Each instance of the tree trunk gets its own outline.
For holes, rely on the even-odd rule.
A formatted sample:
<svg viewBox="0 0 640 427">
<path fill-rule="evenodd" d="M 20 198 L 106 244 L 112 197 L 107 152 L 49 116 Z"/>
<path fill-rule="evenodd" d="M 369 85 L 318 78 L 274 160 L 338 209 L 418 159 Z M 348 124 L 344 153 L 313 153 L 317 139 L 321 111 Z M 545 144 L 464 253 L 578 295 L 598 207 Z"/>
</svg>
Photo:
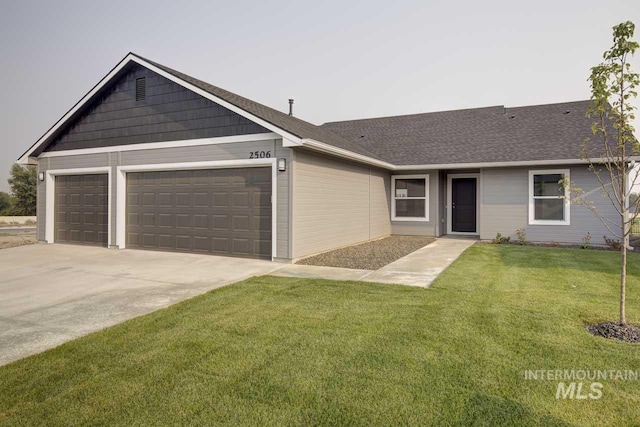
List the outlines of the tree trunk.
<svg viewBox="0 0 640 427">
<path fill-rule="evenodd" d="M 622 262 L 621 266 L 620 287 L 620 325 L 626 325 L 626 281 L 627 259 L 627 246 L 629 239 L 627 234 L 623 239 L 621 251 L 622 251 Z"/>
</svg>

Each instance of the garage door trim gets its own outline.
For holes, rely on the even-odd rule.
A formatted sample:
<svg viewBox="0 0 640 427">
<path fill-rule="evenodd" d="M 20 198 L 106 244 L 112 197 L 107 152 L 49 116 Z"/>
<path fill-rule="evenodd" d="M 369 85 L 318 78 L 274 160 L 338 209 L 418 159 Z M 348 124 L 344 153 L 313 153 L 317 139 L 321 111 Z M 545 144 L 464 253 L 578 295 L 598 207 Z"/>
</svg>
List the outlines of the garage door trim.
<svg viewBox="0 0 640 427">
<path fill-rule="evenodd" d="M 235 168 L 260 167 L 270 166 L 272 174 L 271 178 L 272 188 L 272 197 L 271 201 L 272 213 L 272 259 L 277 258 L 277 158 L 273 158 L 257 159 L 191 162 L 155 164 L 133 165 L 117 166 L 116 223 L 116 245 L 121 249 L 126 248 L 126 176 L 128 172 L 149 172 L 175 170 L 222 169 Z"/>
<path fill-rule="evenodd" d="M 108 195 L 107 208 L 108 212 L 107 237 L 108 246 L 111 246 L 111 233 L 112 217 L 111 213 L 112 201 L 112 169 L 109 165 L 104 167 L 95 167 L 68 169 L 59 169 L 47 170 L 45 174 L 46 202 L 45 231 L 45 240 L 49 243 L 54 243 L 55 229 L 55 181 L 56 176 L 69 175 L 108 174 Z"/>
</svg>

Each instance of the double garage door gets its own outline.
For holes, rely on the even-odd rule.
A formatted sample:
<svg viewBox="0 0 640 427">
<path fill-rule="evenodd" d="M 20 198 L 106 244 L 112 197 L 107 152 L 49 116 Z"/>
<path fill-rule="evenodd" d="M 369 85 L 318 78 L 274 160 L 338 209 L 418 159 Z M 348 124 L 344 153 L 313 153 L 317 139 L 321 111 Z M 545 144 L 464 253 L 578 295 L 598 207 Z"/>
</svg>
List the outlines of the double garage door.
<svg viewBox="0 0 640 427">
<path fill-rule="evenodd" d="M 269 259 L 272 251 L 271 168 L 258 167 L 248 168 L 173 171 L 127 172 L 126 189 L 126 248 L 202 253 Z M 87 205 L 82 208 L 95 213 L 107 213 L 103 206 Z M 86 175 L 81 177 L 57 177 L 62 178 L 78 178 L 91 181 L 96 177 L 105 175 Z M 57 181 L 56 190 L 63 191 L 64 186 L 59 185 L 61 181 Z M 81 233 L 89 230 L 91 226 L 87 223 Z M 105 237 L 101 244 L 106 244 L 106 226 Z"/>
</svg>

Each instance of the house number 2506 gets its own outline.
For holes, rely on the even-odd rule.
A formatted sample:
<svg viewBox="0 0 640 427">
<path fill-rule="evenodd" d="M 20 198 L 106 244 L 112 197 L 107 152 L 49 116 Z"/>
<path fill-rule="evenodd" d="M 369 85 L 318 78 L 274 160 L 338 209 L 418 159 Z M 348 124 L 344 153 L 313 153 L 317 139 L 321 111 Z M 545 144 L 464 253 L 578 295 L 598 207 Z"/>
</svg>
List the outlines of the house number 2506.
<svg viewBox="0 0 640 427">
<path fill-rule="evenodd" d="M 251 152 L 250 153 L 250 159 L 266 158 L 270 158 L 271 156 L 271 151 L 253 151 Z"/>
</svg>

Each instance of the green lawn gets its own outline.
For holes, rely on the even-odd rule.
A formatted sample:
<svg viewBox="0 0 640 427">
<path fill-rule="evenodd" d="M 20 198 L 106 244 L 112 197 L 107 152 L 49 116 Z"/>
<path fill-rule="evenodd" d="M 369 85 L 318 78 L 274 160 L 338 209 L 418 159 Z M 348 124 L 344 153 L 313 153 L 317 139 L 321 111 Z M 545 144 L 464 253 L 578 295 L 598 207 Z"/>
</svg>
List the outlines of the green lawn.
<svg viewBox="0 0 640 427">
<path fill-rule="evenodd" d="M 508 246 L 474 245 L 428 289 L 362 283 L 261 277 L 238 283 L 74 341 L 57 348 L 0 368 L 0 424 L 198 424 L 269 425 L 346 424 L 352 425 L 397 424 L 482 425 L 622 425 L 640 422 L 640 382 L 607 381 L 600 400 L 555 400 L 557 381 L 524 381 L 525 369 L 640 369 L 640 346 L 592 337 L 584 328 L 584 323 L 615 319 L 617 307 L 617 254 L 611 252 Z M 640 324 L 640 256 L 630 254 L 628 318 Z"/>
</svg>

